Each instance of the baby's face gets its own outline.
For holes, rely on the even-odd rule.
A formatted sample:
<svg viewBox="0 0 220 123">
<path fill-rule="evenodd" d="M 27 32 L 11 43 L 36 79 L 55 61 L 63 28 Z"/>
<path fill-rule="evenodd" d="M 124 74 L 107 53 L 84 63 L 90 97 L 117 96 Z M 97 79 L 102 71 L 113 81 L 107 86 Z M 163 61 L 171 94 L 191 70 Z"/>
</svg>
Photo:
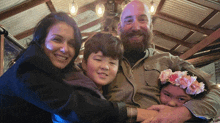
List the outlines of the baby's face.
<svg viewBox="0 0 220 123">
<path fill-rule="evenodd" d="M 89 56 L 87 60 L 87 63 L 83 63 L 83 68 L 86 72 L 86 74 L 89 78 L 93 80 L 99 88 L 103 86 L 108 84 L 113 81 L 113 80 L 116 76 L 118 69 L 119 64 L 119 60 L 118 59 L 114 59 L 110 57 L 104 56 L 103 57 L 103 53 L 100 51 L 96 53 L 91 53 Z"/>
<path fill-rule="evenodd" d="M 186 102 L 192 99 L 188 94 L 186 94 L 185 90 L 184 90 L 178 86 L 175 86 L 171 84 L 167 85 L 167 86 L 162 88 L 160 94 L 160 99 L 162 104 L 174 107 L 179 107 L 181 106 Z"/>
</svg>

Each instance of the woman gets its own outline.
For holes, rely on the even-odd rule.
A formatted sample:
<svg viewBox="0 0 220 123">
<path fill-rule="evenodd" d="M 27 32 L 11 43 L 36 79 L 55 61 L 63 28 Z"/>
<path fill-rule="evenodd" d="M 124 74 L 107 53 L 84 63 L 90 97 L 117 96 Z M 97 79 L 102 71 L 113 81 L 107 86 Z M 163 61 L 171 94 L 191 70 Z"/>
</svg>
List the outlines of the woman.
<svg viewBox="0 0 220 123">
<path fill-rule="evenodd" d="M 100 98 L 101 95 L 96 85 L 88 78 L 73 68 L 73 63 L 79 52 L 81 44 L 81 37 L 79 29 L 73 19 L 64 13 L 60 12 L 61 13 L 54 13 L 50 14 L 41 20 L 37 25 L 35 29 L 33 40 L 28 48 L 19 55 L 14 65 L 0 77 L 0 87 L 1 111 L 0 113 L 1 123 L 10 123 L 14 122 L 19 123 L 19 122 L 42 123 L 47 123 L 52 122 L 50 113 L 55 113 L 73 122 L 112 122 L 124 120 L 127 118 L 126 113 L 127 113 L 126 108 L 123 103 L 117 103 L 109 102 Z M 71 74 L 74 81 L 70 85 L 65 83 L 64 78 L 70 71 L 76 71 Z"/>
</svg>

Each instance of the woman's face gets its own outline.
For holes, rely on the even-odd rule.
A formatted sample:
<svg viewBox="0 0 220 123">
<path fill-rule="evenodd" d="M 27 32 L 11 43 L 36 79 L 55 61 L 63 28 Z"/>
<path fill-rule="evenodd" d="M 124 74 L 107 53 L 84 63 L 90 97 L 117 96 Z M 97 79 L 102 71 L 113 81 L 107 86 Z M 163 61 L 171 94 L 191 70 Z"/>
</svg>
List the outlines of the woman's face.
<svg viewBox="0 0 220 123">
<path fill-rule="evenodd" d="M 187 94 L 186 94 L 185 90 L 184 90 L 178 86 L 175 86 L 171 84 L 170 84 L 166 86 L 161 89 L 160 95 L 160 99 L 162 104 L 174 107 L 179 107 L 183 105 L 183 104 L 191 99 L 193 99 Z"/>
<path fill-rule="evenodd" d="M 75 41 L 74 40 L 74 29 L 69 25 L 64 22 L 59 22 L 52 26 L 49 31 L 45 40 L 45 42 L 43 46 L 42 46 L 46 55 L 48 56 L 54 66 L 61 69 L 65 68 L 70 62 L 73 58 L 75 54 L 75 50 L 74 45 Z"/>
</svg>

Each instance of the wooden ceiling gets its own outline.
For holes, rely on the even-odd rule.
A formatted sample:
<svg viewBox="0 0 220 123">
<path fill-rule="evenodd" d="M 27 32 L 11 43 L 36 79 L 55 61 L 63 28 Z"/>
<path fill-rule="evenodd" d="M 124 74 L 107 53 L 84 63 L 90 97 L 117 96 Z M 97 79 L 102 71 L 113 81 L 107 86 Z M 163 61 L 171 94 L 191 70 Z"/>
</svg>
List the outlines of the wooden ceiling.
<svg viewBox="0 0 220 123">
<path fill-rule="evenodd" d="M 153 23 L 156 28 L 153 32 L 155 36 L 155 48 L 160 51 L 165 52 L 169 52 L 174 55 L 177 55 L 184 59 L 185 59 L 193 64 L 197 67 L 200 67 L 208 64 L 220 59 L 220 31 L 219 26 L 220 28 L 220 22 L 215 24 L 212 28 L 206 27 L 204 25 L 213 20 L 219 18 L 220 12 L 220 3 L 216 3 L 216 4 L 209 2 L 212 5 L 206 4 L 207 0 L 202 0 L 199 2 L 195 0 L 176 0 L 182 2 L 193 5 L 193 7 L 204 7 L 212 11 L 208 14 L 201 20 L 196 24 L 180 17 L 174 16 L 168 13 L 164 12 L 166 10 L 166 6 L 171 6 L 173 0 L 154 0 L 157 4 L 157 8 L 156 12 L 153 16 Z M 42 4 L 46 4 L 50 12 L 56 12 L 57 10 L 55 4 L 56 0 L 28 0 L 18 5 L 12 7 L 0 12 L 0 26 L 2 21 L 13 16 L 29 10 L 34 7 L 38 6 Z M 159 23 L 160 21 L 170 23 L 181 27 L 190 31 L 182 35 L 183 38 L 176 38 L 179 36 L 175 36 L 175 33 L 169 34 L 164 31 L 169 27 L 171 31 L 174 27 L 169 26 L 163 29 L 163 23 Z M 91 2 L 86 3 L 82 6 L 79 7 L 77 16 L 89 10 L 95 11 L 95 5 L 99 3 L 105 3 L 109 0 L 91 0 Z M 81 31 L 83 31 L 96 25 L 100 23 L 105 23 L 105 18 L 100 18 L 90 22 L 79 27 Z M 17 34 L 13 35 L 18 41 L 24 38 L 33 34 L 34 29 L 33 27 L 21 32 Z M 201 39 L 195 42 L 191 42 L 187 41 L 191 37 L 197 33 L 201 34 L 206 36 Z M 172 45 L 167 45 L 169 48 L 164 47 L 157 44 L 166 42 L 164 41 L 168 41 Z M 81 36 L 88 36 L 93 35 L 94 31 L 90 32 L 83 32 Z M 125 0 L 115 0 L 115 4 L 119 6 Z M 120 14 L 120 10 L 116 9 L 117 16 L 118 18 Z M 141 0 L 149 4 L 151 0 Z M 179 53 L 177 48 L 182 49 L 179 47 L 184 47 Z M 118 23 L 118 20 L 115 22 L 113 23 Z"/>
</svg>

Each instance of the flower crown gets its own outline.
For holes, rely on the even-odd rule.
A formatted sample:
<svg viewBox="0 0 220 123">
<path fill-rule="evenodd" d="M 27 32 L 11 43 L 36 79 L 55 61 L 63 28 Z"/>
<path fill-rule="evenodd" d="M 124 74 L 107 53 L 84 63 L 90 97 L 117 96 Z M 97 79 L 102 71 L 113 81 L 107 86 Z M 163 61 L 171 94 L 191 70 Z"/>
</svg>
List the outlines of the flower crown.
<svg viewBox="0 0 220 123">
<path fill-rule="evenodd" d="M 174 85 L 177 86 L 178 86 L 183 89 L 186 89 L 186 93 L 190 95 L 196 95 L 204 91 L 204 86 L 205 86 L 203 82 L 198 82 L 196 79 L 198 78 L 195 76 L 191 76 L 187 75 L 187 71 L 178 71 L 172 72 L 172 70 L 171 69 L 167 69 L 163 71 L 162 71 L 159 77 L 159 78 L 161 82 L 161 84 L 165 84 L 165 83 L 169 82 Z"/>
</svg>

